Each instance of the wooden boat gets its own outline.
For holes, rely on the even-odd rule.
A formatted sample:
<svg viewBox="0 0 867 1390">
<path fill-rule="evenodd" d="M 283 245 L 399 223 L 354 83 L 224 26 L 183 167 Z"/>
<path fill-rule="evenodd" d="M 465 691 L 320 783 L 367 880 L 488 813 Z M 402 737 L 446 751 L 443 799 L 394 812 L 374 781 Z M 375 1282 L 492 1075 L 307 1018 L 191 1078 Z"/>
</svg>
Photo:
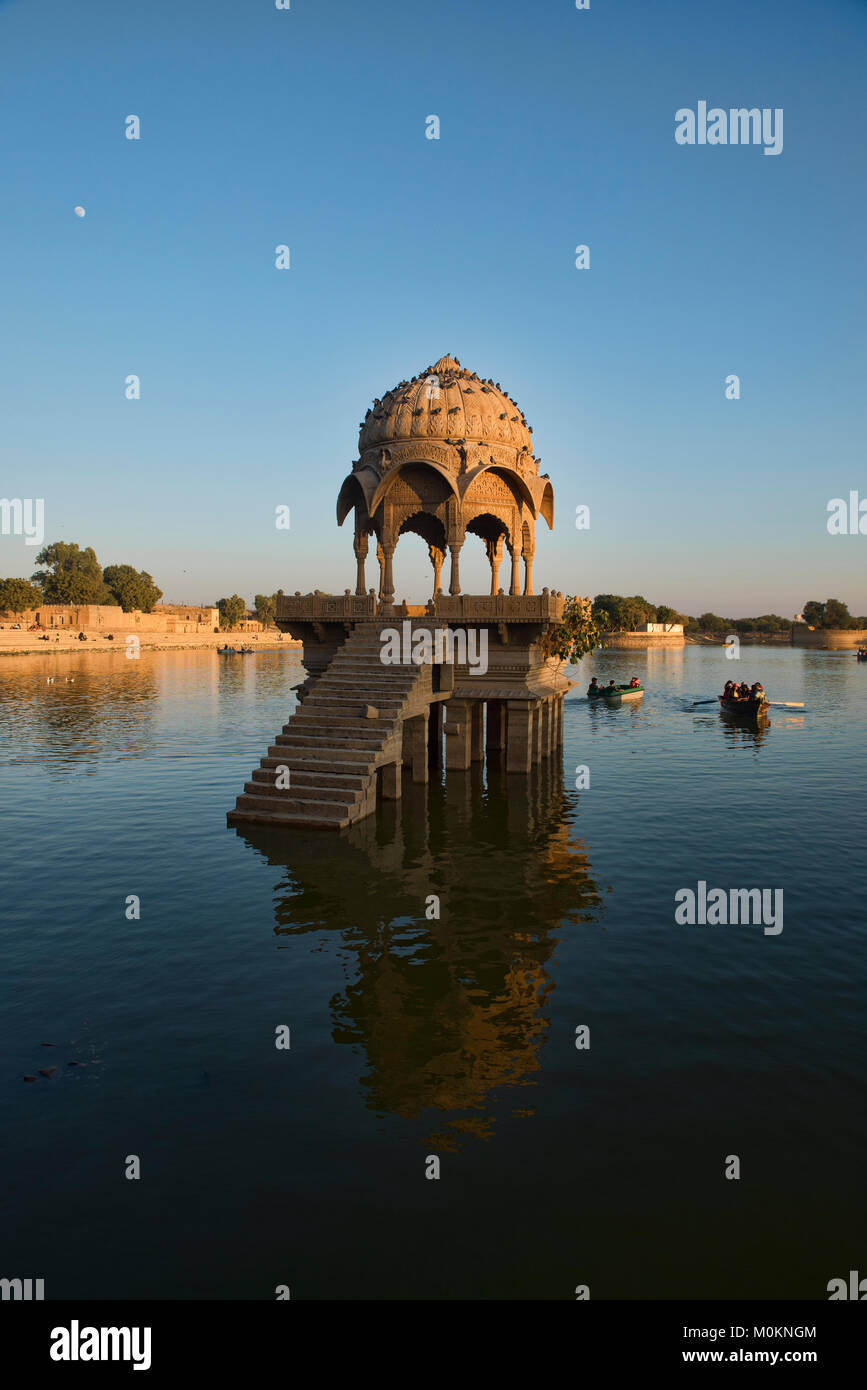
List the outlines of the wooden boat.
<svg viewBox="0 0 867 1390">
<path fill-rule="evenodd" d="M 746 718 L 757 719 L 767 714 L 768 702 L 766 697 L 739 699 L 730 699 L 719 695 L 720 709 L 722 713 L 734 718 Z"/>
<path fill-rule="evenodd" d="M 616 700 L 636 700 L 643 697 L 644 689 L 641 685 L 635 687 L 619 685 L 614 687 L 601 687 L 591 694 L 588 690 L 588 698 L 593 699 L 602 698 L 612 702 Z"/>
</svg>

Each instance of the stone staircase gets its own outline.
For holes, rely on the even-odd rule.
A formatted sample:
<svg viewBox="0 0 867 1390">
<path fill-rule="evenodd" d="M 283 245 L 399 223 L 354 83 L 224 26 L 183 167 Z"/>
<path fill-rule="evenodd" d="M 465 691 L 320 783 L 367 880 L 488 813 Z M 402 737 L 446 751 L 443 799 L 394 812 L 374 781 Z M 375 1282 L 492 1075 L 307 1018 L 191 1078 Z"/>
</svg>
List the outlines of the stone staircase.
<svg viewBox="0 0 867 1390">
<path fill-rule="evenodd" d="M 400 620 L 394 619 L 358 623 L 252 774 L 227 819 L 229 824 L 255 823 L 340 829 L 375 810 L 377 769 L 396 763 L 399 778 L 402 755 L 403 719 L 415 694 L 413 712 L 417 712 L 419 683 L 430 678 L 428 666 L 382 664 L 380 634 L 383 627 L 400 628 Z"/>
</svg>

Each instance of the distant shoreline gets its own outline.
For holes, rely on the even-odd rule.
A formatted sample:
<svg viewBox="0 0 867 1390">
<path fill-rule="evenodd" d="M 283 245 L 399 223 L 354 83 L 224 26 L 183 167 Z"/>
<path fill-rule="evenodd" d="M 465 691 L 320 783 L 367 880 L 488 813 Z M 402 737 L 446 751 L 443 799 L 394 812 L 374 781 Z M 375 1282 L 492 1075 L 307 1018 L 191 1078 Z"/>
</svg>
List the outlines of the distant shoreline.
<svg viewBox="0 0 867 1390">
<path fill-rule="evenodd" d="M 86 654 L 126 654 L 126 636 L 135 634 L 117 633 L 111 642 L 100 634 L 88 634 L 86 642 L 81 642 L 69 632 L 64 632 L 58 642 L 54 640 L 56 634 L 52 633 L 49 641 L 40 640 L 40 634 L 5 630 L 0 630 L 0 658 L 26 655 L 63 656 Z M 262 651 L 302 651 L 302 644 L 287 636 L 281 641 L 278 635 L 252 634 L 230 634 L 152 634 L 139 636 L 140 651 L 165 651 L 216 650 L 222 646 L 250 647 L 254 653 Z"/>
</svg>

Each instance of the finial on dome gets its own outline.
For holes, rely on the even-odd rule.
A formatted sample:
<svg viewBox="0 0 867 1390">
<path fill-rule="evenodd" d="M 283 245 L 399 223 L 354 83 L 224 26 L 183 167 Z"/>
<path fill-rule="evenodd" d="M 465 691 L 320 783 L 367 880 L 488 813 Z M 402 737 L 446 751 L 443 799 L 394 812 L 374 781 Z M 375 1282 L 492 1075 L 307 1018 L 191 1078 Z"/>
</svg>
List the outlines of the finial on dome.
<svg viewBox="0 0 867 1390">
<path fill-rule="evenodd" d="M 456 369 L 460 370 L 460 364 L 457 359 L 447 354 L 439 359 L 434 366 L 434 371 L 438 373 L 445 373 Z"/>
</svg>

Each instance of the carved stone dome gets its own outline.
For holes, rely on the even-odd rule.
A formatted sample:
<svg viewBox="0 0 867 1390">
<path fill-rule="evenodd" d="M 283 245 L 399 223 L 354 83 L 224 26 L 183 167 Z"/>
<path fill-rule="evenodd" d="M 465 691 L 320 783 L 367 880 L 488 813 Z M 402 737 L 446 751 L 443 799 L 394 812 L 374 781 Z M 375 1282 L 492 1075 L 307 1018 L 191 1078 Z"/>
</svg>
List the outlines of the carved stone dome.
<svg viewBox="0 0 867 1390">
<path fill-rule="evenodd" d="M 444 356 L 410 381 L 401 382 L 373 405 L 362 424 L 359 440 L 359 454 L 379 447 L 425 439 L 461 444 L 496 445 L 510 447 L 532 459 L 533 452 L 532 434 L 520 408 L 500 387 L 463 368 L 454 357 Z"/>
</svg>

